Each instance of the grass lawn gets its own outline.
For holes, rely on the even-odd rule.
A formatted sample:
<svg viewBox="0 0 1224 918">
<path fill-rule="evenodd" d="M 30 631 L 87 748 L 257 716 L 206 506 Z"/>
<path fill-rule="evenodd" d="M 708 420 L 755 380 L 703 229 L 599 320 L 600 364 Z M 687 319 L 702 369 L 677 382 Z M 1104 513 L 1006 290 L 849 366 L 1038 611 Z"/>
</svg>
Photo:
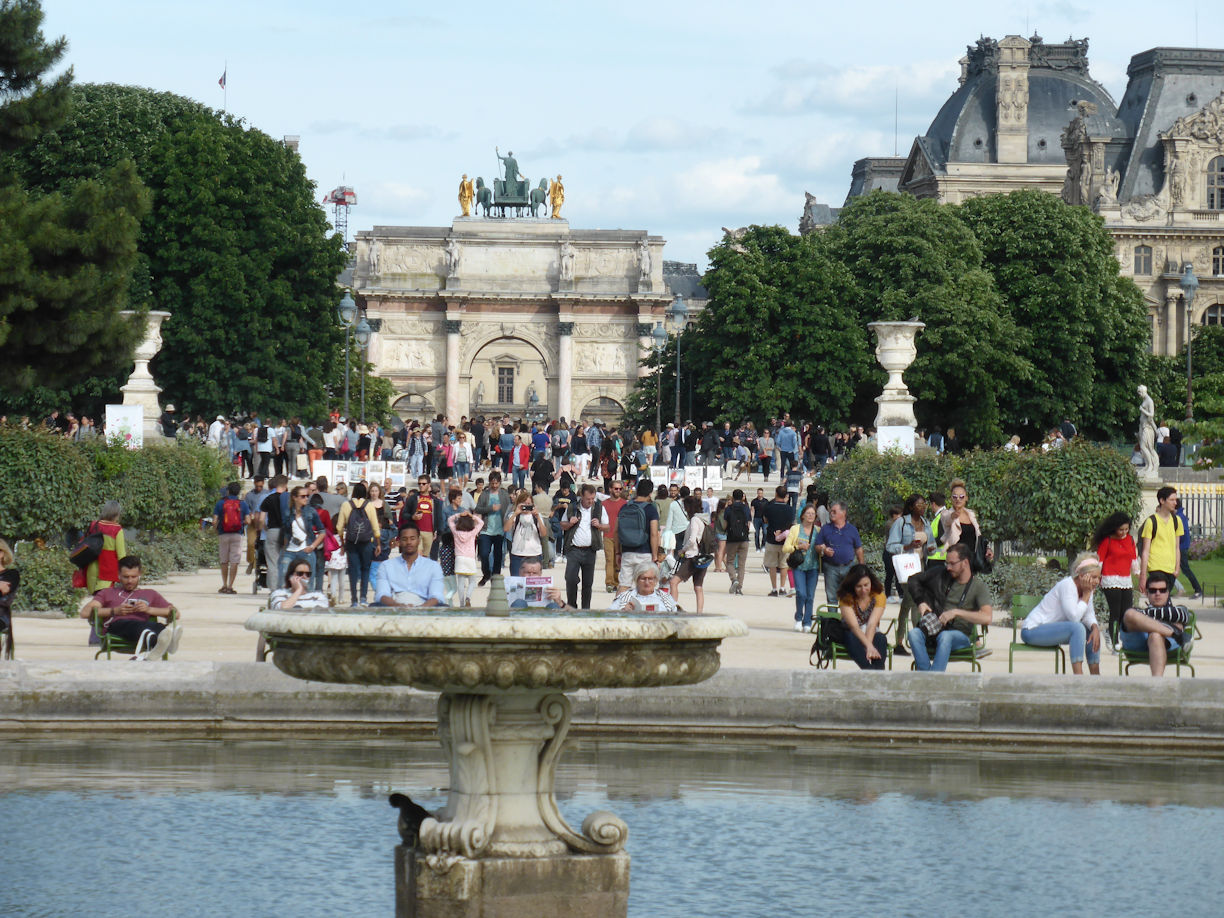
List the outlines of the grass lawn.
<svg viewBox="0 0 1224 918">
<path fill-rule="evenodd" d="M 1211 559 L 1192 561 L 1191 566 L 1204 591 L 1207 598 L 1212 598 L 1214 593 L 1217 596 L 1224 596 L 1224 559 L 1215 558 Z M 1190 592 L 1191 588 L 1183 573 L 1180 582 L 1186 590 Z"/>
</svg>

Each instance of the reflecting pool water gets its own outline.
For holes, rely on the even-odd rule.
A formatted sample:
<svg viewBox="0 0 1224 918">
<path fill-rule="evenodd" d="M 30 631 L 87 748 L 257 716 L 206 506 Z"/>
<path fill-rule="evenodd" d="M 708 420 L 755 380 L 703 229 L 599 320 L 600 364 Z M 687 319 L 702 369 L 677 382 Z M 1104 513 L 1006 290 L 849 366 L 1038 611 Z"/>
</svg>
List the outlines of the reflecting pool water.
<svg viewBox="0 0 1224 918">
<path fill-rule="evenodd" d="M 683 745 L 582 741 L 567 751 L 557 778 L 558 799 L 575 825 L 591 810 L 609 808 L 628 822 L 633 860 L 630 914 L 638 918 L 906 915 L 1220 915 L 1224 873 L 1220 855 L 1224 813 L 1219 801 L 1224 763 L 1184 757 L 967 750 L 959 747 L 878 750 L 822 744 L 782 745 L 717 744 L 702 740 Z M 0 746 L 0 916 L 162 916 L 392 916 L 395 815 L 385 801 L 390 790 L 404 790 L 431 809 L 444 802 L 447 773 L 436 742 L 395 738 L 307 738 L 251 740 L 6 738 Z"/>
</svg>

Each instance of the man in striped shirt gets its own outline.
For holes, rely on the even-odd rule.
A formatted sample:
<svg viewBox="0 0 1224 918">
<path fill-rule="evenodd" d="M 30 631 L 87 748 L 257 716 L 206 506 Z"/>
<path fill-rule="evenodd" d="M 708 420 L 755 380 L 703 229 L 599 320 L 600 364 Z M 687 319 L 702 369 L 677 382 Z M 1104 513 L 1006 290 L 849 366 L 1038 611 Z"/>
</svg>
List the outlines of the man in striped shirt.
<svg viewBox="0 0 1224 918">
<path fill-rule="evenodd" d="M 1156 571 L 1148 575 L 1145 590 L 1149 605 L 1142 610 L 1135 608 L 1128 609 L 1123 616 L 1119 636 L 1123 650 L 1138 651 L 1147 650 L 1152 676 L 1162 676 L 1167 662 L 1168 651 L 1189 646 L 1194 636 L 1186 628 L 1189 618 L 1186 608 L 1172 604 L 1170 592 L 1173 580 L 1172 575 L 1162 571 Z"/>
</svg>

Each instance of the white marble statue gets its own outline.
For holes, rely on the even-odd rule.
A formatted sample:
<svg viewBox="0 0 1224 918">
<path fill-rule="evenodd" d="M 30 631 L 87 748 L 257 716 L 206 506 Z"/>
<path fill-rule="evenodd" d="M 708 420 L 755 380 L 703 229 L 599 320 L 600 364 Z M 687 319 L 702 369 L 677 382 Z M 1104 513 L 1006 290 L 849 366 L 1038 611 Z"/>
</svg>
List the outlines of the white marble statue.
<svg viewBox="0 0 1224 918">
<path fill-rule="evenodd" d="M 1140 398 L 1139 447 L 1140 453 L 1144 461 L 1143 478 L 1157 478 L 1158 460 L 1155 447 L 1156 427 L 1155 421 L 1154 404 L 1145 385 L 1139 385 L 1137 389 Z"/>
<path fill-rule="evenodd" d="M 562 244 L 560 252 L 560 279 L 564 281 L 572 281 L 574 278 L 574 266 L 575 252 L 574 248 L 567 238 Z"/>
<path fill-rule="evenodd" d="M 639 257 L 640 279 L 647 280 L 650 278 L 652 266 L 651 255 L 648 242 L 644 238 L 639 244 Z"/>
<path fill-rule="evenodd" d="M 458 242 L 455 238 L 450 238 L 446 244 L 445 251 L 447 274 L 448 277 L 456 277 L 459 273 L 461 255 Z"/>
</svg>

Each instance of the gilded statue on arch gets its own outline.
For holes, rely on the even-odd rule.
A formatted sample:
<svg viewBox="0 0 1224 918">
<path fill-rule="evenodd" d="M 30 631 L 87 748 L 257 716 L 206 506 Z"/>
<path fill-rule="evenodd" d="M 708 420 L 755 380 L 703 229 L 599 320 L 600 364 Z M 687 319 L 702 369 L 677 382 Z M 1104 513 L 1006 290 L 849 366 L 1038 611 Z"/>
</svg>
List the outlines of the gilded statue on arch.
<svg viewBox="0 0 1224 918">
<path fill-rule="evenodd" d="M 565 199 L 564 188 L 562 181 L 562 176 L 558 174 L 555 181 L 550 182 L 549 187 L 549 200 L 551 208 L 551 219 L 561 219 L 560 211 Z"/>
</svg>

